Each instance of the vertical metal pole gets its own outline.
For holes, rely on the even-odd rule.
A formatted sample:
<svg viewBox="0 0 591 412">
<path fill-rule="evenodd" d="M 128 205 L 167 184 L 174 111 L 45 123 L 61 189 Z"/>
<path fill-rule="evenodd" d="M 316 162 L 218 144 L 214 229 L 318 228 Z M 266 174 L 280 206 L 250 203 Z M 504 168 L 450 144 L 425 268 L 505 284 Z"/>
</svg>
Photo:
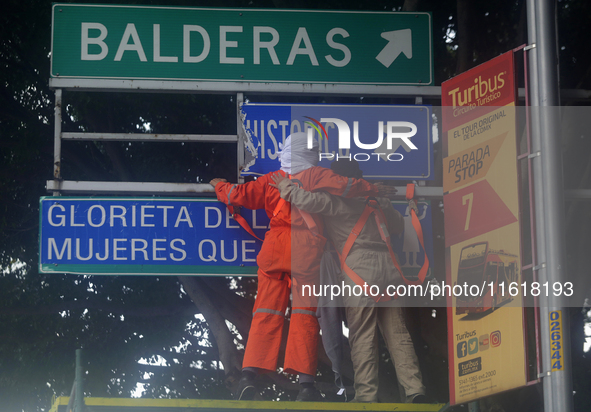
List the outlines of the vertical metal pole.
<svg viewBox="0 0 591 412">
<path fill-rule="evenodd" d="M 62 89 L 56 89 L 55 92 L 54 121 L 54 168 L 53 175 L 57 185 L 59 185 L 61 181 L 61 144 L 62 122 Z M 55 197 L 60 195 L 59 191 L 55 191 L 53 194 Z"/>
<path fill-rule="evenodd" d="M 531 245 L 531 253 L 532 281 L 538 282 L 536 268 L 537 258 L 536 219 L 533 171 L 533 158 L 537 156 L 532 155 L 531 111 L 529 69 L 528 61 L 530 57 L 527 52 L 530 48 L 535 48 L 535 43 L 525 46 L 523 56 L 524 60 L 525 82 L 525 109 L 527 152 L 528 193 L 529 203 L 529 213 Z M 529 377 L 528 385 L 535 381 L 540 382 L 540 377 L 537 375 L 542 371 L 541 358 L 541 350 L 539 310 L 539 297 L 533 297 L 534 328 L 535 332 L 534 336 L 535 342 L 536 372 L 535 380 Z"/>
<path fill-rule="evenodd" d="M 527 5 L 535 3 L 535 26 L 538 91 L 539 107 L 533 111 L 544 110 L 536 113 L 541 157 L 534 164 L 541 164 L 541 173 L 536 176 L 536 190 L 539 184 L 543 185 L 541 202 L 544 206 L 544 243 L 538 243 L 538 250 L 545 250 L 545 260 L 539 259 L 540 264 L 545 264 L 545 277 L 540 276 L 540 283 L 548 282 L 550 292 L 555 281 L 564 284 L 565 279 L 564 218 L 564 205 L 562 155 L 560 140 L 558 66 L 557 44 L 555 18 L 555 2 L 551 0 L 539 0 L 535 2 L 531 1 Z M 561 298 L 549 293 L 540 302 L 544 375 L 545 411 L 568 412 L 573 411 L 569 319 L 568 312 L 563 309 Z M 552 372 L 550 353 L 549 313 L 555 310 L 562 310 L 563 370 Z"/>
<path fill-rule="evenodd" d="M 75 382 L 75 399 L 74 412 L 83 412 L 84 401 L 83 396 L 83 378 L 82 355 L 82 350 L 77 348 L 76 353 L 76 359 Z"/>
<path fill-rule="evenodd" d="M 244 182 L 244 178 L 240 175 L 241 169 L 244 165 L 245 157 L 245 143 L 243 140 L 244 138 L 241 131 L 242 131 L 241 106 L 244 100 L 243 93 L 237 93 L 236 101 L 237 113 L 237 167 L 238 171 L 237 182 L 242 183 Z"/>
<path fill-rule="evenodd" d="M 536 246 L 536 252 L 532 259 L 533 266 L 534 280 L 543 283 L 547 281 L 545 243 L 546 243 L 545 232 L 544 185 L 542 176 L 541 139 L 540 128 L 538 62 L 538 54 L 536 16 L 537 0 L 527 0 L 528 38 L 528 58 L 529 80 L 529 99 L 531 107 L 525 107 L 530 111 L 531 129 L 531 159 L 534 184 L 534 199 Z M 545 372 L 551 370 L 549 338 L 550 340 L 548 310 L 548 298 L 541 293 L 539 300 L 541 347 L 542 369 L 538 371 L 538 378 L 542 379 L 544 402 L 544 410 L 548 412 L 552 411 L 552 382 Z"/>
</svg>

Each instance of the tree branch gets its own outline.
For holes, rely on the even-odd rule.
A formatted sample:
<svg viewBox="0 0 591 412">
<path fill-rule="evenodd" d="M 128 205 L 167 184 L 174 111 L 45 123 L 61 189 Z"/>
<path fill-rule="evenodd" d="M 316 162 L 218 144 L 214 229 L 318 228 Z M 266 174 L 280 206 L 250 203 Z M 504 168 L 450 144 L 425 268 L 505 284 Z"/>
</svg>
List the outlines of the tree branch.
<svg viewBox="0 0 591 412">
<path fill-rule="evenodd" d="M 234 342 L 234 337 L 230 332 L 226 324 L 225 319 L 216 308 L 198 278 L 187 276 L 179 276 L 179 279 L 185 290 L 206 320 L 212 333 L 213 337 L 217 344 L 221 361 L 224 366 L 225 375 L 228 375 L 241 370 L 241 360 Z"/>
</svg>

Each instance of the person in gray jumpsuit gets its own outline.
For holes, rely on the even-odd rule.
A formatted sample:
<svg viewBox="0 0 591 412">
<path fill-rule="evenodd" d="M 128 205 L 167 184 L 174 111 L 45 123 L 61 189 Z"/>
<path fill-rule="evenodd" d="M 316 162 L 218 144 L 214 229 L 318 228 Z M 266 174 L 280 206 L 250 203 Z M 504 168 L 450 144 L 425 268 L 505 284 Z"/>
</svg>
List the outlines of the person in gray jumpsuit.
<svg viewBox="0 0 591 412">
<path fill-rule="evenodd" d="M 344 299 L 349 330 L 349 339 L 354 370 L 355 397 L 351 402 L 378 402 L 378 327 L 381 332 L 394 363 L 398 380 L 405 391 L 406 402 L 425 403 L 425 389 L 411 338 L 405 323 L 402 308 L 394 306 L 391 302 L 377 303 L 369 296 L 357 296 L 344 294 Z M 278 176 L 273 179 L 276 184 L 270 184 L 279 190 L 281 197 L 296 207 L 307 212 L 322 215 L 325 225 L 325 232 L 340 255 L 351 232 L 365 208 L 366 198 L 357 198 L 347 199 L 322 192 L 311 193 L 300 188 L 286 177 Z M 390 284 L 400 284 L 401 278 L 393 263 L 387 247 L 381 237 L 374 219 L 370 217 L 357 238 L 346 259 L 345 263 L 369 285 L 377 285 L 383 292 Z M 400 213 L 394 209 L 388 198 L 377 198 L 387 221 L 388 229 L 392 235 L 400 233 L 404 230 L 404 220 Z M 341 159 L 330 167 L 338 174 L 348 177 L 361 178 L 362 174 L 356 161 L 347 159 Z M 352 288 L 356 284 L 341 270 L 341 280 Z"/>
</svg>

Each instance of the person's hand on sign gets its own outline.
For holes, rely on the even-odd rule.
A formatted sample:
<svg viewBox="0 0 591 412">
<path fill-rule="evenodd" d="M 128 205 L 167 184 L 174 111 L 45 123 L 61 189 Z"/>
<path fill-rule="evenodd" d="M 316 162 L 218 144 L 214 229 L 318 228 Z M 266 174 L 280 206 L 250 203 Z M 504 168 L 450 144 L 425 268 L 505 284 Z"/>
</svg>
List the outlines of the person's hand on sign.
<svg viewBox="0 0 591 412">
<path fill-rule="evenodd" d="M 227 180 L 222 178 L 215 178 L 210 181 L 210 184 L 215 188 L 218 183 L 223 182 L 227 182 Z"/>
<path fill-rule="evenodd" d="M 288 178 L 279 173 L 272 175 L 271 178 L 275 183 L 269 183 L 269 185 L 278 189 L 279 189 L 279 184 L 284 180 L 288 179 Z"/>
<path fill-rule="evenodd" d="M 378 188 L 380 197 L 391 198 L 397 193 L 397 189 L 393 186 L 391 186 L 387 185 L 382 182 L 378 182 L 374 183 Z"/>
</svg>

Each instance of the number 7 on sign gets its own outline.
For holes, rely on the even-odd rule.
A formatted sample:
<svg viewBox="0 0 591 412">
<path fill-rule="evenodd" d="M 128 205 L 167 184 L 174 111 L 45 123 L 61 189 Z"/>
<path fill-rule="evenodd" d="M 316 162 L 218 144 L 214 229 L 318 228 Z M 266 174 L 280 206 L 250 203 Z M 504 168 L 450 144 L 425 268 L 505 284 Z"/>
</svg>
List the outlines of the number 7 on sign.
<svg viewBox="0 0 591 412">
<path fill-rule="evenodd" d="M 468 208 L 465 225 L 464 230 L 465 231 L 467 231 L 469 227 L 470 221 L 473 202 L 473 193 L 465 194 L 462 198 L 462 204 L 465 205 L 468 203 Z"/>
</svg>

